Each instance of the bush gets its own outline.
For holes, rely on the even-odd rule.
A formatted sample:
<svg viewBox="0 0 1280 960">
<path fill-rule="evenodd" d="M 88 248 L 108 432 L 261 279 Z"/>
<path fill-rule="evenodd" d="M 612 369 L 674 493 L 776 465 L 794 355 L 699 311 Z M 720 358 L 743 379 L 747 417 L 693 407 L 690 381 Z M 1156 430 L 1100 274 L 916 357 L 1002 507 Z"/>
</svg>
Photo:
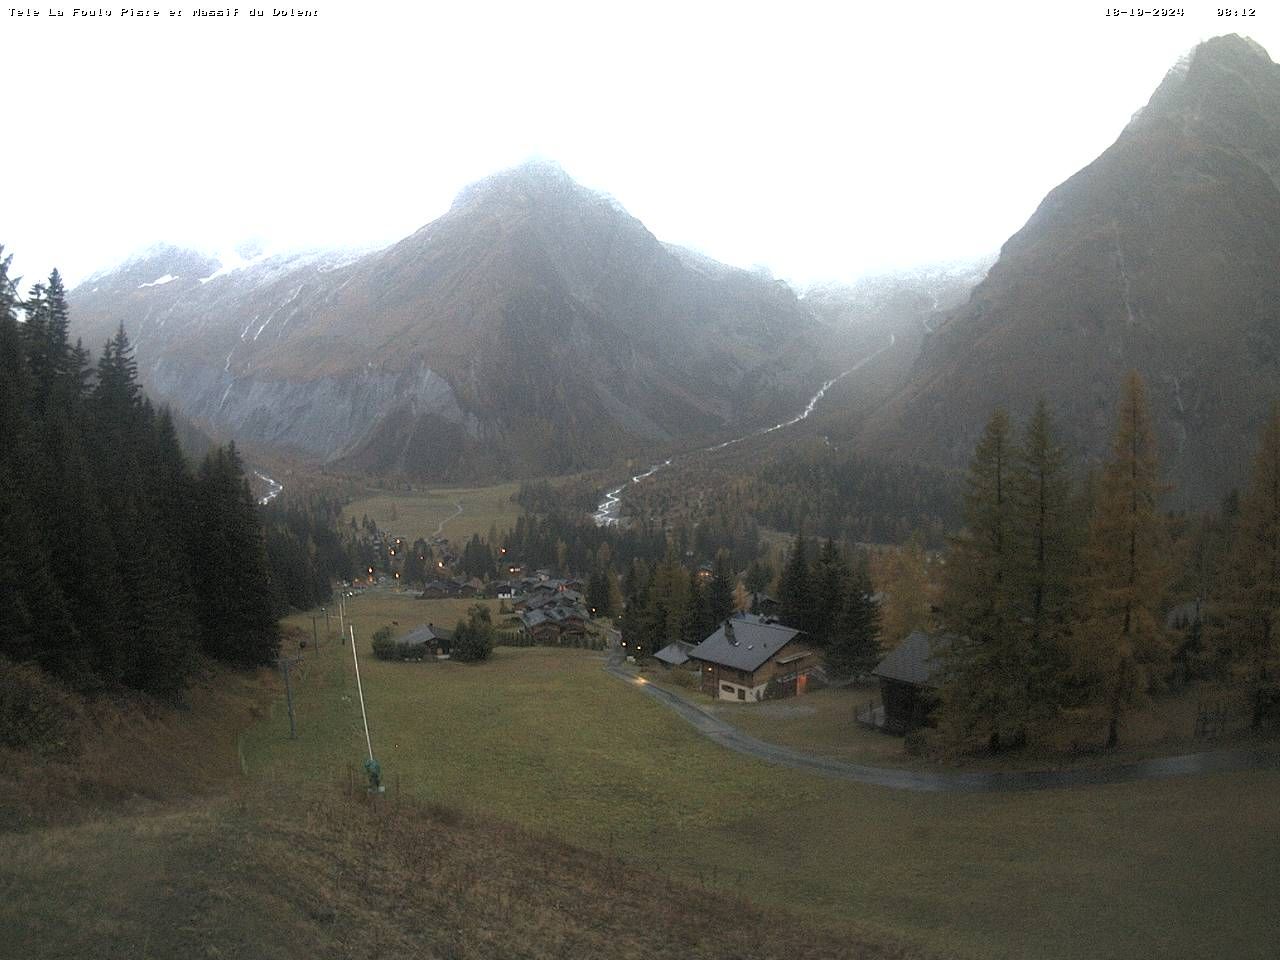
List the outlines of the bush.
<svg viewBox="0 0 1280 960">
<path fill-rule="evenodd" d="M 451 658 L 464 662 L 478 662 L 488 659 L 494 647 L 495 633 L 488 608 L 477 603 L 470 608 L 467 622 L 458 622 L 455 630 L 451 650 Z"/>
<path fill-rule="evenodd" d="M 372 636 L 372 649 L 375 657 L 382 660 L 388 660 L 401 659 L 403 645 L 396 643 L 392 638 L 392 629 L 389 624 L 378 629 Z"/>
<path fill-rule="evenodd" d="M 10 748 L 28 750 L 45 755 L 74 755 L 80 748 L 78 717 L 75 701 L 34 664 L 4 664 L 0 671 L 0 744 Z"/>
</svg>

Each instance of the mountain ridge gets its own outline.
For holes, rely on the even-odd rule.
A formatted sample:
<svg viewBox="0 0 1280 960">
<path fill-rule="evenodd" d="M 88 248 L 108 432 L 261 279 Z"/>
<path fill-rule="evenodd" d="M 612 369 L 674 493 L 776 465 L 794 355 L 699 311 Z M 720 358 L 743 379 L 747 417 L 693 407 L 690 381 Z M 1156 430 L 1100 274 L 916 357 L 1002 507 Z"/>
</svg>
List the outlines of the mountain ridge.
<svg viewBox="0 0 1280 960">
<path fill-rule="evenodd" d="M 1005 243 L 996 262 L 965 304 L 949 313 L 927 336 L 908 381 L 858 434 L 876 453 L 950 467 L 964 466 L 991 411 L 999 405 L 1020 418 L 1042 393 L 1058 414 L 1065 441 L 1093 464 L 1106 455 L 1122 376 L 1133 367 L 1147 379 L 1164 464 L 1179 503 L 1206 503 L 1239 484 L 1252 442 L 1275 392 L 1280 340 L 1280 286 L 1273 268 L 1280 259 L 1280 70 L 1255 42 L 1232 35 L 1204 42 L 1166 76 L 1148 102 L 1100 157 L 1050 191 L 1024 226 Z"/>
<path fill-rule="evenodd" d="M 167 248 L 78 286 L 71 294 L 75 329 L 92 344 L 124 320 L 148 388 L 212 430 L 352 469 L 446 478 L 576 469 L 647 444 L 662 444 L 766 420 L 802 401 L 810 385 L 831 375 L 834 363 L 817 345 L 825 331 L 787 285 L 721 264 L 711 270 L 659 240 L 611 198 L 580 186 L 556 166 L 537 162 L 501 172 L 462 190 L 446 214 L 383 250 L 357 256 L 334 254 L 265 258 L 230 271 L 196 252 Z"/>
</svg>

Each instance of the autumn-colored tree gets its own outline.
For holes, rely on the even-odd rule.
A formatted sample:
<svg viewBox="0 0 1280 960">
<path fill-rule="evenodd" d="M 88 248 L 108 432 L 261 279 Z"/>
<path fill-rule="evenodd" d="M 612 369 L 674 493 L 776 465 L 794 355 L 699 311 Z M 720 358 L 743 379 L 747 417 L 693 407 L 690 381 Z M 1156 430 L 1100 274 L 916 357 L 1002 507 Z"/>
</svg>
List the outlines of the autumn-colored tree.
<svg viewBox="0 0 1280 960">
<path fill-rule="evenodd" d="M 905 546 L 895 549 L 881 559 L 873 573 L 874 583 L 883 596 L 880 607 L 881 637 L 885 650 L 891 650 L 915 629 L 928 629 L 931 625 L 932 591 L 927 557 L 922 537 L 917 531 Z"/>
<path fill-rule="evenodd" d="M 1237 680 L 1247 693 L 1252 705 L 1252 726 L 1257 728 L 1280 700 L 1280 684 L 1276 683 L 1280 657 L 1280 406 L 1274 406 L 1264 429 L 1254 462 L 1250 484 L 1241 499 L 1221 595 L 1215 601 L 1216 640 L 1228 656 Z"/>
<path fill-rule="evenodd" d="M 1014 738 L 1022 742 L 1031 727 L 1042 728 L 1057 723 L 1062 683 L 1066 675 L 1066 640 L 1074 610 L 1073 592 L 1079 548 L 1079 520 L 1066 467 L 1066 458 L 1044 399 L 1038 400 L 1015 455 L 1012 484 L 1010 591 L 1016 658 L 1012 676 L 1025 704 L 1025 722 Z"/>
<path fill-rule="evenodd" d="M 1154 679 L 1167 669 L 1170 651 L 1160 612 L 1172 572 L 1167 531 L 1159 510 L 1160 495 L 1156 443 L 1149 416 L 1144 383 L 1135 371 L 1125 380 L 1112 452 L 1097 486 L 1080 582 L 1080 618 L 1070 639 L 1073 679 L 1076 683 L 1074 713 L 1085 720 L 1104 719 L 1107 725 L 1107 747 L 1115 747 L 1124 713 L 1143 702 Z"/>
</svg>

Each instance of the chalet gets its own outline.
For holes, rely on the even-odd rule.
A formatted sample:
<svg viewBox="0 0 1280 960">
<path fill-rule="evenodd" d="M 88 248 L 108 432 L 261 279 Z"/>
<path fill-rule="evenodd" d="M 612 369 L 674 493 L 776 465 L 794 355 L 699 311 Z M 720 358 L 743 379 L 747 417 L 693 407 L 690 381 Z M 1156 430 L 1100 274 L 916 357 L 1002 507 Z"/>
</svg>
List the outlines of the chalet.
<svg viewBox="0 0 1280 960">
<path fill-rule="evenodd" d="M 522 613 L 519 618 L 522 633 L 536 644 L 551 645 L 559 642 L 560 632 L 560 624 L 551 616 L 549 611 L 535 610 Z"/>
<path fill-rule="evenodd" d="M 696 645 L 682 641 L 676 641 L 655 652 L 654 659 L 667 668 L 681 667 L 688 663 L 690 653 Z"/>
<path fill-rule="evenodd" d="M 696 569 L 696 574 L 699 580 L 704 583 L 710 581 L 714 576 L 714 568 L 712 563 L 708 562 L 702 562 Z"/>
<path fill-rule="evenodd" d="M 579 604 L 570 602 L 545 602 L 535 608 L 525 610 L 519 617 L 522 632 L 537 644 L 554 644 L 585 636 L 589 615 Z"/>
<path fill-rule="evenodd" d="M 449 581 L 453 590 L 453 596 L 464 598 L 471 598 L 476 596 L 478 592 L 477 588 L 472 582 L 460 577 L 454 577 Z"/>
<path fill-rule="evenodd" d="M 935 636 L 917 629 L 909 635 L 874 668 L 871 674 L 879 679 L 883 704 L 883 718 L 879 724 L 885 731 L 893 733 L 906 733 L 926 724 L 937 701 L 938 675 L 941 663 L 932 656 L 936 645 L 947 640 L 946 636 Z"/>
<path fill-rule="evenodd" d="M 433 580 L 426 583 L 419 599 L 437 599 L 457 597 L 457 585 L 451 581 L 443 580 Z"/>
<path fill-rule="evenodd" d="M 436 627 L 429 622 L 426 626 L 420 626 L 411 631 L 399 640 L 400 644 L 412 651 L 419 647 L 426 647 L 426 654 L 438 656 L 449 656 L 454 631 Z"/>
<path fill-rule="evenodd" d="M 758 701 L 764 698 L 766 687 L 773 683 L 783 696 L 804 694 L 811 672 L 818 667 L 818 657 L 797 630 L 750 615 L 740 615 L 727 620 L 712 634 L 689 652 L 688 658 L 699 665 L 702 691 L 715 698 L 742 701 Z"/>
</svg>

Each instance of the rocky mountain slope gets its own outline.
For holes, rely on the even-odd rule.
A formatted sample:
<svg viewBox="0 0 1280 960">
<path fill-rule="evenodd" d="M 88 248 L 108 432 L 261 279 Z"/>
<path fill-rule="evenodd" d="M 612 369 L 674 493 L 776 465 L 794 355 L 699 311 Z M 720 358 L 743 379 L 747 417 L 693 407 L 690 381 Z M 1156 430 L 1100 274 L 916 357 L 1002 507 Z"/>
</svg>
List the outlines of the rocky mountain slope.
<svg viewBox="0 0 1280 960">
<path fill-rule="evenodd" d="M 140 373 L 152 393 L 215 432 L 354 469 L 440 478 L 570 470 L 641 445 L 670 442 L 764 421 L 801 404 L 836 364 L 819 346 L 824 327 L 785 284 L 663 244 L 612 199 L 582 188 L 555 166 L 539 162 L 496 175 L 465 189 L 444 216 L 385 250 L 361 256 L 333 254 L 253 259 L 232 270 L 195 252 L 163 246 L 72 291 L 73 331 L 95 347 L 122 321 L 136 346 Z"/>
<path fill-rule="evenodd" d="M 999 404 L 1021 418 L 1041 392 L 1051 401 L 1070 444 L 1090 458 L 1102 457 L 1109 443 L 1121 377 L 1135 367 L 1148 381 L 1166 471 L 1179 502 L 1206 502 L 1239 483 L 1265 411 L 1280 393 L 1280 68 L 1254 41 L 1227 35 L 1203 43 L 1170 71 L 1149 102 L 1099 158 L 1051 192 L 1025 226 L 1005 244 L 998 260 L 965 305 L 949 314 L 929 333 L 909 381 L 868 423 L 860 436 L 873 451 L 955 467 L 965 464 L 992 409 Z"/>
</svg>

